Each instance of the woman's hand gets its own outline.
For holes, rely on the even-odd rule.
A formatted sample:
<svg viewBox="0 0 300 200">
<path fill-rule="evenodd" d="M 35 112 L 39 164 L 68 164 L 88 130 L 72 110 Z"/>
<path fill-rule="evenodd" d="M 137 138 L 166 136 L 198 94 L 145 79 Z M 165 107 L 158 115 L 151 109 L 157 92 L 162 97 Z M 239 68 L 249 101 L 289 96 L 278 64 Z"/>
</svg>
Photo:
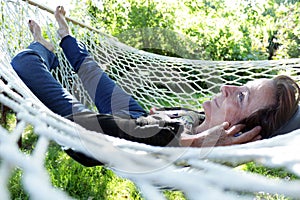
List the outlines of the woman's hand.
<svg viewBox="0 0 300 200">
<path fill-rule="evenodd" d="M 245 126 L 241 124 L 235 125 L 229 128 L 229 122 L 225 122 L 220 125 L 211 128 L 203 132 L 193 135 L 182 135 L 181 140 L 181 146 L 201 147 L 224 146 L 232 145 L 237 144 L 241 144 L 258 140 L 262 139 L 261 138 L 260 134 L 261 127 L 258 126 L 244 133 L 240 134 L 240 132 L 244 127 Z"/>
</svg>

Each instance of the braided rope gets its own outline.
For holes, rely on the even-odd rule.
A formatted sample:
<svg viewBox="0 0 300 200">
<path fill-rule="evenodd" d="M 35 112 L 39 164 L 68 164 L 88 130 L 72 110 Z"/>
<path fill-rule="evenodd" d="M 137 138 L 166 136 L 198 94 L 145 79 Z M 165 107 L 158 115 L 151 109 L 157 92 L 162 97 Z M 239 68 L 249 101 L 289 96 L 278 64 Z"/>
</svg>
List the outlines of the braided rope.
<svg viewBox="0 0 300 200">
<path fill-rule="evenodd" d="M 221 163 L 236 165 L 250 161 L 254 161 L 270 167 L 283 167 L 300 177 L 300 159 L 298 155 L 300 139 L 300 135 L 298 130 L 286 135 L 249 144 L 214 148 L 186 148 L 154 147 L 122 140 L 89 131 L 49 111 L 31 92 L 18 77 L 9 64 L 12 56 L 28 45 L 31 39 L 27 26 L 28 19 L 34 17 L 41 19 L 45 26 L 44 32 L 54 44 L 58 44 L 55 31 L 51 29 L 55 26 L 51 9 L 46 9 L 31 1 L 10 1 L 0 0 L 1 19 L 0 26 L 0 77 L 0 102 L 13 109 L 18 119 L 16 127 L 11 132 L 0 126 L 0 199 L 9 199 L 10 195 L 6 185 L 14 168 L 19 167 L 23 172 L 23 184 L 25 189 L 33 199 L 71 199 L 68 195 L 51 185 L 46 169 L 43 165 L 49 142 L 52 140 L 63 146 L 71 147 L 85 154 L 95 158 L 105 163 L 119 175 L 133 181 L 140 189 L 144 196 L 149 199 L 164 199 L 158 187 L 176 188 L 184 192 L 188 199 L 237 199 L 241 196 L 246 199 L 255 196 L 255 192 L 279 193 L 297 199 L 300 195 L 300 181 L 273 180 L 262 176 L 243 172 L 227 167 Z M 140 101 L 143 106 L 160 106 L 167 102 L 172 106 L 180 104 L 186 107 L 197 108 L 201 102 L 198 97 L 206 98 L 215 93 L 220 85 L 225 83 L 240 84 L 245 80 L 252 80 L 258 77 L 272 77 L 275 71 L 288 74 L 299 80 L 298 74 L 300 59 L 294 59 L 274 61 L 228 62 L 204 61 L 170 58 L 140 51 L 127 46 L 110 37 L 87 28 L 73 20 L 70 25 L 74 34 L 87 44 L 94 57 L 99 63 L 127 91 L 131 93 Z M 58 55 L 62 66 L 53 73 L 62 83 L 69 90 L 88 106 L 92 104 L 75 75 L 69 72 L 69 66 L 62 54 L 57 50 Z M 34 133 L 40 136 L 33 152 L 29 155 L 19 150 L 17 143 L 27 124 L 31 124 L 34 128 Z M 240 77 L 238 71 L 248 75 L 247 77 Z"/>
</svg>

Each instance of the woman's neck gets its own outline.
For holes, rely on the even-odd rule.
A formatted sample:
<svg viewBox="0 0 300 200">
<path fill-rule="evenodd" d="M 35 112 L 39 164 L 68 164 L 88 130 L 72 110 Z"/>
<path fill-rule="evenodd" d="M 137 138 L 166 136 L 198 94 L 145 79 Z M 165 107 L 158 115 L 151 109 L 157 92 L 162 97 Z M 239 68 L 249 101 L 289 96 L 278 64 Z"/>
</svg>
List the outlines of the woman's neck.
<svg viewBox="0 0 300 200">
<path fill-rule="evenodd" d="M 209 130 L 209 126 L 206 120 L 204 120 L 199 126 L 195 127 L 194 132 L 194 134 L 197 134 L 207 130 L 208 128 Z"/>
</svg>

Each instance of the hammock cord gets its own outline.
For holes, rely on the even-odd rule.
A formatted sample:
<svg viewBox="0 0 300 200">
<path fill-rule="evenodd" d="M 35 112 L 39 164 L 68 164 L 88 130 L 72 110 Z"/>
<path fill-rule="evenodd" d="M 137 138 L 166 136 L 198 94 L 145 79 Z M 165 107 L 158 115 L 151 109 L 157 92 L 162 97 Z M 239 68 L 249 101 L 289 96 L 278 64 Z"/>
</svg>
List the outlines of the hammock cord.
<svg viewBox="0 0 300 200">
<path fill-rule="evenodd" d="M 93 104 L 75 74 L 71 72 L 69 64 L 59 50 L 52 10 L 33 1 L 12 1 L 0 0 L 0 53 L 1 57 L 0 64 L 0 102 L 11 109 L 16 113 L 17 121 L 16 127 L 9 131 L 0 125 L 0 199 L 11 199 L 7 184 L 14 169 L 19 168 L 23 173 L 22 181 L 26 192 L 34 199 L 72 199 L 69 195 L 51 185 L 49 176 L 44 165 L 45 156 L 50 141 L 54 141 L 60 145 L 72 148 L 102 162 L 120 176 L 132 180 L 138 187 L 145 198 L 165 199 L 160 188 L 173 188 L 183 191 L 188 199 L 228 199 L 253 198 L 257 192 L 263 191 L 272 194 L 283 194 L 289 197 L 296 198 L 300 197 L 300 181 L 275 180 L 258 175 L 239 171 L 221 163 L 231 164 L 232 166 L 251 161 L 270 167 L 282 167 L 300 177 L 300 159 L 298 154 L 300 146 L 300 135 L 298 130 L 288 134 L 270 139 L 246 144 L 226 147 L 204 148 L 185 148 L 155 147 L 127 141 L 86 130 L 82 127 L 53 113 L 38 100 L 17 76 L 10 64 L 11 58 L 19 51 L 27 46 L 32 39 L 28 30 L 27 23 L 28 19 L 34 17 L 42 20 L 43 33 L 56 45 L 56 52 L 62 65 L 52 73 L 60 83 L 83 103 L 93 108 Z M 179 104 L 183 107 L 198 109 L 202 100 L 216 93 L 222 84 L 241 84 L 246 80 L 253 80 L 258 77 L 272 78 L 276 72 L 288 74 L 299 81 L 300 59 L 292 59 L 272 61 L 238 61 L 230 62 L 191 60 L 161 56 L 138 50 L 121 43 L 116 39 L 103 34 L 68 17 L 70 27 L 74 35 L 85 43 L 95 59 L 104 70 L 119 83 L 123 89 L 132 94 L 145 108 L 165 106 L 166 101 L 170 107 Z M 34 131 L 39 137 L 34 151 L 29 155 L 21 151 L 17 143 L 28 124 L 34 126 Z M 240 77 L 241 72 L 246 76 Z"/>
</svg>

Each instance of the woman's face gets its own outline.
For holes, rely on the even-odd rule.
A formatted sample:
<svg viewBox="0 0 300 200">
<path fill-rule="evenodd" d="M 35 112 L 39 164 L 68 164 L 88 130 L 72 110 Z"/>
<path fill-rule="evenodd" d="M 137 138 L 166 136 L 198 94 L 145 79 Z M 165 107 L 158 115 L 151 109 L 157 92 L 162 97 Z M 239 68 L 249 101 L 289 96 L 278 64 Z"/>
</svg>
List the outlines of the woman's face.
<svg viewBox="0 0 300 200">
<path fill-rule="evenodd" d="M 233 86 L 225 85 L 221 87 L 221 93 L 215 96 L 210 100 L 203 103 L 203 108 L 205 112 L 206 118 L 204 122 L 210 128 L 214 126 L 218 125 L 226 121 L 232 125 L 237 123 L 241 120 L 249 116 L 254 112 L 262 108 L 275 104 L 275 87 L 272 79 L 258 79 L 257 80 L 249 82 L 245 85 L 241 86 Z"/>
</svg>

